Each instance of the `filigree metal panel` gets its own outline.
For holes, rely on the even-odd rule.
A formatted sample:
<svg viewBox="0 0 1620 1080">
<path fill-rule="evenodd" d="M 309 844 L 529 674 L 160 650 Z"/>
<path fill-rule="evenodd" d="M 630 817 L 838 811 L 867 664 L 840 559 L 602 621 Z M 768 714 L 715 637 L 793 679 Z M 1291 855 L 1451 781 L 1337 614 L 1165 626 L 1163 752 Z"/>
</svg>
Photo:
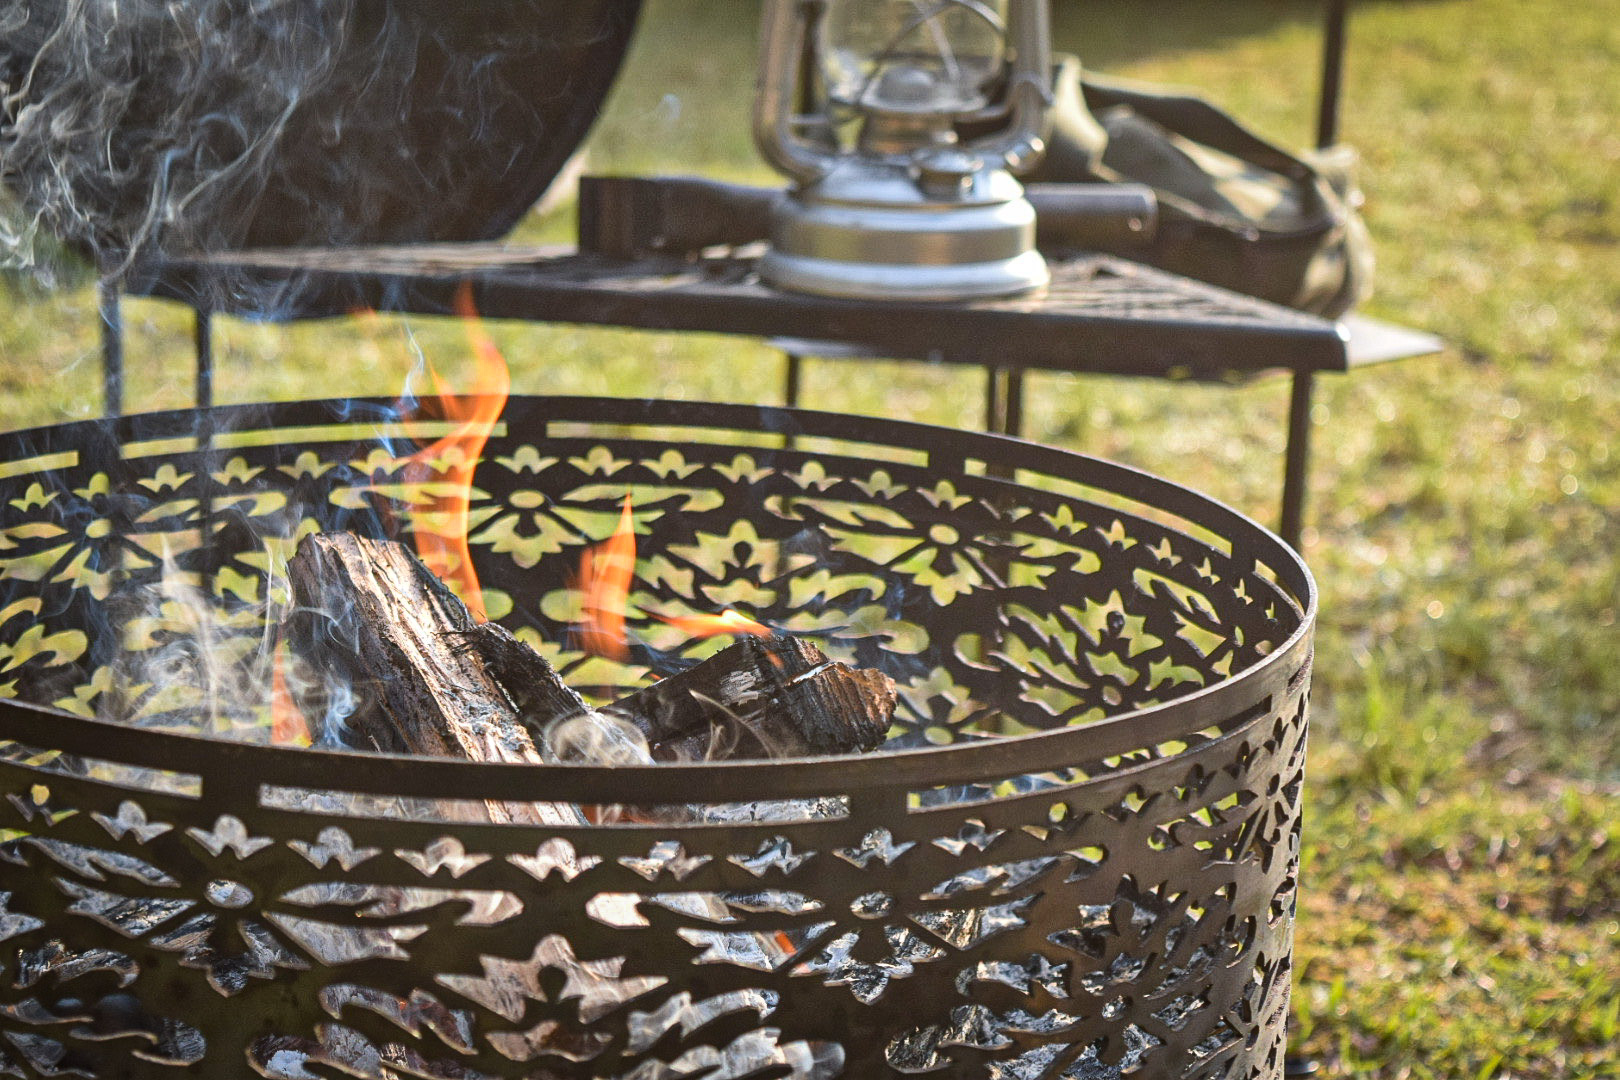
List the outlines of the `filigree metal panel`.
<svg viewBox="0 0 1620 1080">
<path fill-rule="evenodd" d="M 406 536 L 432 512 L 433 478 L 404 464 L 430 430 L 402 428 L 382 403 L 312 403 L 165 415 L 41 430 L 0 442 L 0 713 L 0 1075 L 362 1077 L 949 1077 L 1278 1076 L 1287 1011 L 1313 590 L 1302 564 L 1247 519 L 1180 488 L 1113 465 L 1015 441 L 899 423 L 750 407 L 570 399 L 514 399 L 478 467 L 471 513 L 473 554 L 494 614 L 548 654 L 571 682 L 601 699 L 725 644 L 687 640 L 658 617 L 733 608 L 895 677 L 902 700 L 886 751 L 860 758 L 630 767 L 525 767 L 393 758 L 270 744 L 268 717 L 285 560 L 302 533 L 337 528 Z M 639 535 L 629 663 L 589 658 L 573 647 L 570 578 L 585 550 L 610 532 L 628 493 Z M 487 800 L 635 806 L 634 812 L 546 827 L 484 824 L 468 811 Z"/>
</svg>

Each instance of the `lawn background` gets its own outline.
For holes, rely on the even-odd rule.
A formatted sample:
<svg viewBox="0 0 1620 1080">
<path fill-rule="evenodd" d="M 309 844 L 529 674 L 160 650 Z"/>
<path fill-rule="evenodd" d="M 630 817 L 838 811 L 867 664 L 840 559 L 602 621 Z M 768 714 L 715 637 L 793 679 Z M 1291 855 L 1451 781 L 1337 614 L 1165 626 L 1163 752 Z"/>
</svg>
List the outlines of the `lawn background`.
<svg viewBox="0 0 1620 1080">
<path fill-rule="evenodd" d="M 1322 587 L 1294 1009 L 1302 1044 L 1341 1076 L 1620 1078 L 1620 445 L 1620 355 L 1620 0 L 1361 0 L 1353 17 L 1342 136 L 1364 154 L 1367 216 L 1380 253 L 1377 293 L 1367 312 L 1443 334 L 1447 354 L 1319 380 L 1307 555 Z M 1057 41 L 1100 71 L 1198 87 L 1274 138 L 1304 146 L 1313 136 L 1320 5 L 1289 0 L 1057 1 Z M 754 0 L 651 0 L 637 43 L 588 153 L 594 171 L 703 173 L 767 180 L 746 139 L 756 8 Z M 1035 374 L 1029 391 L 1029 437 L 1140 465 L 1273 520 L 1287 400 L 1281 381 L 1237 390 Z M 781 359 L 753 342 L 497 324 L 519 391 L 779 401 Z M 454 373 L 463 345 L 454 329 L 426 320 L 269 327 L 223 322 L 218 338 L 218 395 L 222 402 L 396 392 L 423 353 Z M 92 416 L 101 410 L 93 296 L 83 285 L 47 292 L 28 282 L 0 278 L 0 429 Z M 807 404 L 969 427 L 981 423 L 982 373 L 917 365 L 854 366 L 832 361 L 810 366 Z M 172 306 L 126 302 L 130 410 L 187 404 L 189 322 Z M 571 206 L 523 225 L 523 239 L 567 237 Z"/>
</svg>

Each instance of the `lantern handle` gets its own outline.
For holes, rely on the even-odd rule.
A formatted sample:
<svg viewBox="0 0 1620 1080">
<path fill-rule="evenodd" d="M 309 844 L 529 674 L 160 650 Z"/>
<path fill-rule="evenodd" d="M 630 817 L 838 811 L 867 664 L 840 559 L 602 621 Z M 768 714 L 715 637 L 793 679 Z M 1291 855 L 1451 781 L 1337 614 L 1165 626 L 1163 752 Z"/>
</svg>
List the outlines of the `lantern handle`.
<svg viewBox="0 0 1620 1080">
<path fill-rule="evenodd" d="M 812 25 L 811 12 L 824 8 L 824 0 L 766 0 L 762 29 L 753 121 L 755 142 L 762 156 L 772 167 L 802 184 L 811 184 L 825 176 L 835 165 L 838 157 L 801 136 L 796 121 L 796 100 L 803 54 L 802 41 Z"/>
<path fill-rule="evenodd" d="M 1012 0 L 1008 22 L 1014 41 L 1015 56 L 1006 91 L 1006 111 L 1010 119 L 1005 130 L 970 144 L 968 149 L 991 160 L 1001 159 L 1015 175 L 1035 168 L 1045 154 L 1050 109 L 1053 103 L 1050 16 L 1048 0 Z"/>
</svg>

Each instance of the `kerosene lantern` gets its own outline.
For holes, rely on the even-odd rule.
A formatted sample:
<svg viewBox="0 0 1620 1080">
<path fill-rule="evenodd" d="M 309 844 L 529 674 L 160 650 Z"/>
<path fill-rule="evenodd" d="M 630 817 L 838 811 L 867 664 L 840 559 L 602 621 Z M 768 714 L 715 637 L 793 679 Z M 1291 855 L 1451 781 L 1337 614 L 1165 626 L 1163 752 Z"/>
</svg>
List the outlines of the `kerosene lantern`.
<svg viewBox="0 0 1620 1080">
<path fill-rule="evenodd" d="M 1042 288 L 1049 280 L 1046 264 L 1035 248 L 1035 214 L 1014 174 L 1033 166 L 1041 156 L 1051 80 L 1048 0 L 765 0 L 755 137 L 765 158 L 795 183 L 773 214 L 770 250 L 759 266 L 762 279 L 780 289 L 839 297 L 950 300 L 1013 294 Z"/>
</svg>

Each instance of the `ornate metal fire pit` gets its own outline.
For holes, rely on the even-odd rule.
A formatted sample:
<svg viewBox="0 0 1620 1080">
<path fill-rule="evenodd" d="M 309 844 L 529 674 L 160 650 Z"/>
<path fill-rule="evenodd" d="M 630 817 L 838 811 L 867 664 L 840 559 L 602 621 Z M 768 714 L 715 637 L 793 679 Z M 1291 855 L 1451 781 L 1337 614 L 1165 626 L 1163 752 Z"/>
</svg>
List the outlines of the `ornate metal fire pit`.
<svg viewBox="0 0 1620 1080">
<path fill-rule="evenodd" d="M 283 562 L 299 534 L 318 528 L 411 531 L 398 454 L 414 449 L 380 403 L 310 403 L 157 415 L 0 438 L 0 681 L 11 696 L 0 715 L 0 1075 L 568 1077 L 960 1077 L 1277 1076 L 1284 1046 L 1314 592 L 1305 568 L 1283 544 L 1239 515 L 1180 488 L 1113 465 L 1011 440 L 900 423 L 764 408 L 574 399 L 513 399 L 476 475 L 471 538 L 493 614 L 537 639 L 574 685 L 609 691 L 713 648 L 646 617 L 628 666 L 569 651 L 567 577 L 633 494 L 642 557 L 632 599 L 643 612 L 742 611 L 896 678 L 903 698 L 888 752 L 860 758 L 624 768 L 524 767 L 378 757 L 267 744 L 262 687 Z M 454 822 L 453 799 L 664 805 L 659 820 L 544 828 Z"/>
</svg>

